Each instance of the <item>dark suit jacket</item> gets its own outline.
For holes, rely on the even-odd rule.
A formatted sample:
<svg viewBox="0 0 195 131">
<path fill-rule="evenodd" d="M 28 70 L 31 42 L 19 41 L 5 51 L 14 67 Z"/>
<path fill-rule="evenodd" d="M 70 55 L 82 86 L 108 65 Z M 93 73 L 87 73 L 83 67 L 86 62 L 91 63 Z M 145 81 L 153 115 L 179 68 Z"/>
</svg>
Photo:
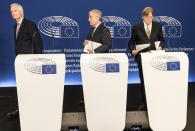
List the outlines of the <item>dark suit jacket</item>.
<svg viewBox="0 0 195 131">
<path fill-rule="evenodd" d="M 165 44 L 165 42 L 162 31 L 162 27 L 161 24 L 153 21 L 152 23 L 152 27 L 151 31 L 150 40 L 147 36 L 146 32 L 144 28 L 144 23 L 142 22 L 138 24 L 134 25 L 134 28 L 133 26 L 131 37 L 128 43 L 129 48 L 131 53 L 132 53 L 132 50 L 134 50 L 135 43 L 137 45 L 151 43 L 151 46 L 139 52 L 146 52 L 150 50 L 155 49 L 154 42 L 159 41 L 160 41 L 160 46 L 163 48 Z"/>
<path fill-rule="evenodd" d="M 94 50 L 96 54 L 97 53 L 108 53 L 110 48 L 112 47 L 112 40 L 109 29 L 107 28 L 101 23 L 97 28 L 95 31 L 96 32 L 93 32 L 94 28 L 93 26 L 89 31 L 87 39 L 88 40 L 96 42 L 103 44 L 102 45 Z M 93 33 L 93 37 L 92 35 Z"/>
<path fill-rule="evenodd" d="M 17 24 L 14 25 L 14 35 L 15 45 L 15 49 L 16 55 L 21 54 L 41 54 L 42 52 L 43 47 L 42 46 L 42 40 L 40 36 L 39 32 L 35 23 L 25 18 L 24 18 L 20 26 L 20 27 L 17 39 L 16 38 L 16 32 Z"/>
</svg>

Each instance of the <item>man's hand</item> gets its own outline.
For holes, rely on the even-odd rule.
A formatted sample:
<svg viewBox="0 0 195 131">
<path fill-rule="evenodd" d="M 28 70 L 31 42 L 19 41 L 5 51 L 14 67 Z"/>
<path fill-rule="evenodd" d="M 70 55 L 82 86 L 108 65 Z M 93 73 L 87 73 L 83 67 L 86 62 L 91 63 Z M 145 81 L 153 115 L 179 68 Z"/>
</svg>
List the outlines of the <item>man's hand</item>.
<svg viewBox="0 0 195 131">
<path fill-rule="evenodd" d="M 133 50 L 132 53 L 134 55 L 136 55 L 138 52 L 138 50 Z"/>
<path fill-rule="evenodd" d="M 93 54 L 93 51 L 88 49 L 89 53 L 89 54 Z"/>
<path fill-rule="evenodd" d="M 86 46 L 89 42 L 89 40 L 85 40 L 83 43 L 83 46 Z"/>
<path fill-rule="evenodd" d="M 157 49 L 158 50 L 162 50 L 162 47 L 159 46 Z"/>
</svg>

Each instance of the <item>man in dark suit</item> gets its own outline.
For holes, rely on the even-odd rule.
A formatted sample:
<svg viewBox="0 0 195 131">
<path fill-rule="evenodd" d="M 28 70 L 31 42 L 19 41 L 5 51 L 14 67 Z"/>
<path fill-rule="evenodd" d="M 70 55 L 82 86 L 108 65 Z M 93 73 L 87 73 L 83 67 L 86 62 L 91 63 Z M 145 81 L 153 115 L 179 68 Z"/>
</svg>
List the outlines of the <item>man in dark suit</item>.
<svg viewBox="0 0 195 131">
<path fill-rule="evenodd" d="M 11 14 L 13 18 L 14 19 L 15 19 L 17 23 L 14 26 L 14 34 L 15 46 L 15 50 L 16 56 L 20 54 L 41 54 L 42 52 L 42 48 L 43 48 L 42 44 L 42 40 L 40 36 L 39 32 L 35 23 L 25 18 L 24 17 L 23 8 L 20 4 L 16 3 L 14 3 L 10 5 Z M 19 115 L 19 114 L 18 110 L 11 112 L 7 114 L 10 119 L 15 118 Z"/>
<path fill-rule="evenodd" d="M 39 32 L 35 23 L 25 18 L 24 17 L 23 9 L 21 5 L 17 3 L 15 3 L 10 6 L 11 12 L 13 19 L 15 19 L 17 23 L 14 26 L 14 31 L 15 49 L 16 55 L 21 54 L 41 54 L 42 52 L 42 40 L 40 36 Z"/>
<path fill-rule="evenodd" d="M 89 12 L 89 18 L 88 20 L 90 24 L 92 27 L 89 31 L 88 35 L 87 40 L 85 40 L 83 44 L 85 47 L 88 43 L 89 45 L 89 41 L 93 41 L 99 43 L 103 44 L 102 45 L 95 49 L 94 48 L 94 52 L 92 50 L 88 50 L 89 52 L 90 53 L 108 53 L 110 48 L 112 47 L 112 40 L 110 32 L 108 28 L 104 26 L 101 22 L 102 18 L 102 12 L 96 9 L 94 9 Z"/>
<path fill-rule="evenodd" d="M 130 49 L 130 53 L 135 56 L 135 59 L 138 65 L 139 70 L 139 74 L 141 83 L 141 88 L 142 100 L 143 104 L 140 105 L 142 106 L 139 106 L 139 109 L 143 109 L 145 105 L 146 108 L 146 102 L 144 85 L 143 74 L 142 70 L 141 57 L 140 53 L 143 52 L 147 52 L 151 50 L 162 50 L 165 44 L 165 41 L 163 35 L 162 28 L 161 24 L 153 21 L 154 13 L 153 9 L 151 7 L 147 7 L 143 9 L 142 16 L 143 22 L 140 23 L 133 26 L 131 37 L 128 43 L 129 49 Z M 160 43 L 158 47 L 156 49 L 155 42 L 159 41 Z M 137 48 L 139 45 L 139 51 Z M 135 50 L 135 46 L 136 44 L 136 48 Z"/>
<path fill-rule="evenodd" d="M 112 40 L 110 32 L 108 28 L 101 23 L 102 19 L 102 12 L 100 10 L 94 9 L 90 11 L 89 12 L 89 16 L 88 20 L 91 26 L 92 26 L 89 31 L 88 34 L 87 38 L 83 43 L 84 46 L 91 43 L 88 41 L 91 41 L 96 42 L 101 44 L 102 45 L 93 50 L 88 49 L 88 53 L 90 54 L 95 53 L 108 53 L 110 48 L 112 47 Z M 83 97 L 80 99 L 82 99 L 79 103 L 80 106 L 84 106 L 84 104 Z"/>
</svg>

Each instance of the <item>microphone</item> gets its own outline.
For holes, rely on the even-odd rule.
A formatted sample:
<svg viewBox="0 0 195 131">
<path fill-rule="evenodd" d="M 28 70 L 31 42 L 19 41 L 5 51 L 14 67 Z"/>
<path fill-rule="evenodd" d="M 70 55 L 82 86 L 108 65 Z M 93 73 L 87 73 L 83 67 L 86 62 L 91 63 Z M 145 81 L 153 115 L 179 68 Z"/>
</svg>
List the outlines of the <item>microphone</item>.
<svg viewBox="0 0 195 131">
<path fill-rule="evenodd" d="M 111 46 L 111 50 L 110 48 L 108 52 L 110 53 L 114 53 L 113 48 L 114 50 L 114 41 L 112 41 Z M 111 35 L 111 34 L 110 33 L 110 35 Z M 112 39 L 112 38 L 111 37 L 111 39 Z"/>
<path fill-rule="evenodd" d="M 167 38 L 168 50 L 169 52 L 170 48 L 170 40 L 168 36 L 165 32 L 164 30 L 163 32 L 163 36 L 164 34 L 165 38 Z"/>
<path fill-rule="evenodd" d="M 53 30 L 51 30 L 52 42 L 52 50 L 54 50 L 54 36 L 56 32 L 56 29 L 53 33 Z"/>
<path fill-rule="evenodd" d="M 35 31 L 32 37 L 32 54 L 34 54 L 34 48 L 33 44 L 34 36 L 36 35 L 36 31 Z"/>
<path fill-rule="evenodd" d="M 94 41 L 90 41 L 91 47 L 91 48 L 94 55 L 94 51 L 93 42 Z M 92 27 L 92 40 L 93 40 L 94 33 L 95 31 L 95 27 Z"/>
<path fill-rule="evenodd" d="M 54 35 L 53 31 L 51 31 L 52 39 L 52 50 L 54 50 Z"/>
</svg>

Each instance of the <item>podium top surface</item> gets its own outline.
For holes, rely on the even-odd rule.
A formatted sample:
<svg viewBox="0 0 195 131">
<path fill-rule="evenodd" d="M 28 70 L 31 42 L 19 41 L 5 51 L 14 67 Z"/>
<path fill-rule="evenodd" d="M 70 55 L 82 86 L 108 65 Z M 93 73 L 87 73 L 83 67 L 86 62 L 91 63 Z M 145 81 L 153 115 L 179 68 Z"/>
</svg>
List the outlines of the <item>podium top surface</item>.
<svg viewBox="0 0 195 131">
<path fill-rule="evenodd" d="M 35 63 L 51 63 L 49 64 L 54 63 L 59 63 L 65 60 L 65 54 L 20 54 L 22 55 L 18 55 L 15 60 L 15 64 L 18 63 L 18 64 L 20 63 L 22 64 L 27 62 L 28 61 L 32 63 L 34 62 Z"/>
<path fill-rule="evenodd" d="M 118 57 L 125 58 L 126 60 L 127 56 L 125 53 L 124 53 L 100 53 L 96 54 L 81 54 L 81 58 L 85 57 L 86 58 L 100 57 L 110 57 L 115 58 L 113 57 L 118 58 Z"/>
<path fill-rule="evenodd" d="M 122 63 L 120 62 L 124 63 L 128 62 L 128 58 L 126 54 L 124 53 L 102 53 L 98 54 L 81 54 L 81 63 L 87 63 L 91 61 L 91 62 L 106 63 Z"/>
</svg>

